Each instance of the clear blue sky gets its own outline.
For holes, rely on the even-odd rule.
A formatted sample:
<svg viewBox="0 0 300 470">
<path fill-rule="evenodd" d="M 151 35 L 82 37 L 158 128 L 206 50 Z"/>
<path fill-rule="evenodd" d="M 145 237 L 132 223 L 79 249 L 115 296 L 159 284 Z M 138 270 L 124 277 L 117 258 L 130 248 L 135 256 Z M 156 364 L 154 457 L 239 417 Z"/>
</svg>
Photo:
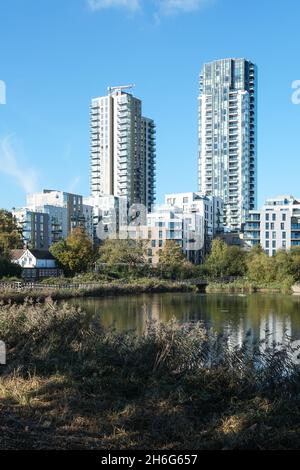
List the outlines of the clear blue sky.
<svg viewBox="0 0 300 470">
<path fill-rule="evenodd" d="M 202 62 L 228 57 L 246 57 L 257 63 L 259 70 L 259 102 L 258 193 L 260 205 L 266 197 L 289 193 L 300 197 L 300 105 L 292 105 L 292 82 L 300 78 L 299 36 L 300 0 L 273 1 L 266 0 L 104 0 L 0 0 L 0 80 L 5 81 L 7 89 L 7 105 L 0 105 L 0 206 L 8 208 L 23 205 L 26 191 L 47 188 L 63 189 L 89 195 L 89 104 L 91 98 L 106 93 L 107 86 L 131 83 L 136 83 L 135 95 L 142 99 L 144 114 L 155 119 L 157 126 L 157 193 L 160 201 L 166 192 L 197 190 L 197 109 L 198 77 Z"/>
</svg>

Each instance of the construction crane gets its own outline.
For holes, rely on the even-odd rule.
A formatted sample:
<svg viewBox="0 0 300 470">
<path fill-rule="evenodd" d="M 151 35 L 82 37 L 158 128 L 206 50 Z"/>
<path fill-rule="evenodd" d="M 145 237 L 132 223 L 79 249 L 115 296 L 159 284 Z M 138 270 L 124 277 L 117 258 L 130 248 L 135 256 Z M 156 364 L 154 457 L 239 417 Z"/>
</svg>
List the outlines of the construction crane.
<svg viewBox="0 0 300 470">
<path fill-rule="evenodd" d="M 108 87 L 108 91 L 109 93 L 113 93 L 115 91 L 119 91 L 131 89 L 135 87 L 135 84 L 129 84 L 131 85 L 120 86 Z"/>
</svg>

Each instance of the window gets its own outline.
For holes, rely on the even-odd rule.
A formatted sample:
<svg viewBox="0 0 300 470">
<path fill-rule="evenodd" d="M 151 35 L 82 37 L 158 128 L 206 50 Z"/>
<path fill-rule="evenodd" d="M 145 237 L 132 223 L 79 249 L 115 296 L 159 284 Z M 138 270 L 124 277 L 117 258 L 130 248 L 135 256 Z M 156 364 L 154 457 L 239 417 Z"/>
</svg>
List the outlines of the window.
<svg viewBox="0 0 300 470">
<path fill-rule="evenodd" d="M 272 232 L 272 238 L 273 240 L 276 239 L 276 232 L 274 232 L 276 231 Z"/>
<path fill-rule="evenodd" d="M 188 203 L 188 197 L 184 197 L 183 199 L 183 203 L 186 203 L 184 204 Z"/>
<path fill-rule="evenodd" d="M 269 214 L 266 214 L 266 221 L 269 221 Z"/>
<path fill-rule="evenodd" d="M 286 214 L 282 214 L 282 220 L 285 221 L 286 221 Z"/>
<path fill-rule="evenodd" d="M 286 233 L 284 230 L 282 233 L 282 239 L 285 240 L 286 238 Z"/>
<path fill-rule="evenodd" d="M 152 240 L 151 246 L 154 247 L 156 247 L 156 240 Z"/>
<path fill-rule="evenodd" d="M 276 221 L 276 215 L 274 212 L 272 215 L 272 220 L 275 221 Z"/>
<path fill-rule="evenodd" d="M 284 230 L 285 226 L 285 224 L 283 223 L 281 223 L 281 230 Z"/>
<path fill-rule="evenodd" d="M 266 241 L 266 246 L 265 244 L 267 250 L 269 247 L 269 241 Z"/>
<path fill-rule="evenodd" d="M 267 240 L 268 238 L 269 240 L 269 232 L 266 232 L 265 236 Z"/>
<path fill-rule="evenodd" d="M 266 230 L 269 230 L 269 225 L 271 224 L 267 223 L 265 225 Z"/>
</svg>

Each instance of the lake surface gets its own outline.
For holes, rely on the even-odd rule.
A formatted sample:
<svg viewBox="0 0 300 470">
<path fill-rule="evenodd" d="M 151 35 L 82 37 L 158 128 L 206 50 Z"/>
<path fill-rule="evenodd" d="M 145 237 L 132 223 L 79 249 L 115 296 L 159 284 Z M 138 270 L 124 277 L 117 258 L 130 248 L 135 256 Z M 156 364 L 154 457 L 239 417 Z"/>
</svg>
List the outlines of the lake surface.
<svg viewBox="0 0 300 470">
<path fill-rule="evenodd" d="M 141 334 L 149 320 L 170 321 L 173 317 L 182 322 L 201 321 L 207 327 L 219 333 L 230 334 L 233 343 L 237 345 L 242 343 L 246 336 L 250 336 L 254 340 L 261 340 L 267 337 L 269 341 L 276 341 L 281 342 L 287 333 L 294 340 L 300 340 L 300 296 L 292 296 L 276 294 L 272 295 L 266 294 L 233 295 L 229 294 L 206 294 L 174 293 L 172 294 L 152 294 L 133 296 L 125 296 L 95 299 L 73 299 L 68 302 L 81 306 L 83 310 L 99 315 L 104 327 L 114 326 L 118 331 L 133 330 Z"/>
</svg>

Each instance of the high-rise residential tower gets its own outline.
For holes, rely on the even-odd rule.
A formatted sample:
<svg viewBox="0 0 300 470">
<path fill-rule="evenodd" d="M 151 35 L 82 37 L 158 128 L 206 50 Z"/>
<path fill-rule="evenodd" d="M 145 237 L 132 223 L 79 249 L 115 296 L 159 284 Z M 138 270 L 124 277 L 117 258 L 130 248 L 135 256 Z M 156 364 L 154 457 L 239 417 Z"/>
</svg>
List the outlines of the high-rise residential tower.
<svg viewBox="0 0 300 470">
<path fill-rule="evenodd" d="M 155 199 L 155 121 L 142 117 L 142 102 L 127 91 L 131 86 L 109 88 L 107 96 L 92 99 L 91 111 L 91 196 L 108 196 L 127 197 L 129 204 L 137 203 L 144 204 L 149 210 Z"/>
<path fill-rule="evenodd" d="M 256 208 L 257 178 L 257 97 L 257 69 L 255 64 L 244 59 L 224 59 L 204 64 L 200 77 L 199 116 L 199 191 L 204 194 L 221 197 L 224 201 L 224 225 L 233 230 L 239 230 L 245 221 L 249 211 Z"/>
</svg>

